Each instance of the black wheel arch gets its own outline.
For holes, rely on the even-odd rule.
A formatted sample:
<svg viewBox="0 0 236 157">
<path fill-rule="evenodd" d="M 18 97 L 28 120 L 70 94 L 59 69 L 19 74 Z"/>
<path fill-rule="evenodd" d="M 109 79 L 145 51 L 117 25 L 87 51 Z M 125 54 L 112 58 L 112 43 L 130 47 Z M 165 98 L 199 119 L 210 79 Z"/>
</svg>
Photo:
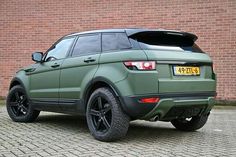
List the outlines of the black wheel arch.
<svg viewBox="0 0 236 157">
<path fill-rule="evenodd" d="M 111 90 L 118 99 L 119 100 L 121 104 L 121 108 L 123 109 L 123 104 L 120 99 L 120 97 L 121 95 L 119 91 L 114 84 L 114 83 L 107 79 L 108 78 L 102 77 L 97 77 L 95 78 L 88 84 L 87 85 L 85 88 L 82 98 L 83 102 L 83 106 L 85 113 L 86 111 L 87 103 L 89 98 L 93 91 L 94 91 L 99 88 L 103 87 L 107 87 L 111 89 Z"/>
<path fill-rule="evenodd" d="M 23 87 L 25 90 L 25 87 L 23 83 L 19 78 L 15 77 L 11 80 L 9 88 L 9 90 L 13 87 L 17 85 L 19 85 Z"/>
<path fill-rule="evenodd" d="M 10 91 L 12 87 L 13 88 L 15 86 L 19 85 L 26 91 L 26 89 L 24 84 L 19 78 L 15 77 L 11 80 L 9 88 Z M 26 95 L 30 102 L 30 98 L 27 92 L 26 93 Z"/>
</svg>

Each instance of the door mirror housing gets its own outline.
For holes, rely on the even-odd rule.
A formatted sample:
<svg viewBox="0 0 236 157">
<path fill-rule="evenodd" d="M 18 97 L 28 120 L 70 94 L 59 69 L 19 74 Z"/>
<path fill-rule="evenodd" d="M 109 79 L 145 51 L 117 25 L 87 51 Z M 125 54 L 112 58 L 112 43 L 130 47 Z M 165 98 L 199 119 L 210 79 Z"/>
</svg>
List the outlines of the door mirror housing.
<svg viewBox="0 0 236 157">
<path fill-rule="evenodd" d="M 32 55 L 32 60 L 36 62 L 36 63 L 41 62 L 42 62 L 43 54 L 42 52 L 34 52 Z"/>
</svg>

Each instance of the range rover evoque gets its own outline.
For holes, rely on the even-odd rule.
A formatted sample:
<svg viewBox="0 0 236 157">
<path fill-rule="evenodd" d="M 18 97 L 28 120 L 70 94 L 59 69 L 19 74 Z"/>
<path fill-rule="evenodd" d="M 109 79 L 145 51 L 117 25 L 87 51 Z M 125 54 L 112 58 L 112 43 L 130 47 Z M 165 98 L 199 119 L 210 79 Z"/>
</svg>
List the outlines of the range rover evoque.
<svg viewBox="0 0 236 157">
<path fill-rule="evenodd" d="M 61 38 L 48 49 L 44 54 L 41 52 L 36 52 L 32 54 L 32 58 L 36 63 L 18 71 L 10 83 L 9 92 L 7 99 L 7 110 L 11 119 L 16 122 L 30 122 L 35 121 L 41 111 L 47 111 L 71 114 L 77 114 L 86 116 L 88 127 L 92 135 L 97 139 L 103 141 L 111 141 L 119 139 L 126 135 L 131 120 L 141 119 L 146 120 L 171 122 L 175 128 L 185 131 L 193 131 L 201 128 L 206 123 L 211 110 L 215 102 L 214 98 L 216 94 L 216 76 L 213 70 L 212 61 L 209 56 L 200 49 L 195 42 L 197 40 L 197 36 L 191 33 L 160 29 L 106 29 L 70 34 Z"/>
</svg>

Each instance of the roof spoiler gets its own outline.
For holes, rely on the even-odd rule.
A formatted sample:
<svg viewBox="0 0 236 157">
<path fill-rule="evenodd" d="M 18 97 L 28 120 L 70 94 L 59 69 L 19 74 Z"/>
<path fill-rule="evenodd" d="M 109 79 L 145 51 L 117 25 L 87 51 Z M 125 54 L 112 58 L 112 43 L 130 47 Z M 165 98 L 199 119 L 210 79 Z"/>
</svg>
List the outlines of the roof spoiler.
<svg viewBox="0 0 236 157">
<path fill-rule="evenodd" d="M 194 41 L 192 42 L 195 42 L 198 38 L 195 34 L 184 32 L 169 30 L 159 29 L 155 30 L 147 29 L 127 29 L 126 32 L 129 37 L 133 37 L 137 36 L 141 34 L 150 33 L 156 33 L 173 35 L 186 37 Z"/>
</svg>

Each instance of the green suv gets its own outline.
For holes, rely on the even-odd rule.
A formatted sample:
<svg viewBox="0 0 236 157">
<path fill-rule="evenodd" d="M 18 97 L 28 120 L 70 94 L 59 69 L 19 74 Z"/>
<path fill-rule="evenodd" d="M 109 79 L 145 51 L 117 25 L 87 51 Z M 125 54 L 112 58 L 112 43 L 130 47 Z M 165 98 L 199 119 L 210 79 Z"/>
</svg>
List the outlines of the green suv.
<svg viewBox="0 0 236 157">
<path fill-rule="evenodd" d="M 12 120 L 18 122 L 31 122 L 35 120 L 41 111 L 47 111 L 71 114 L 77 114 L 86 116 L 88 126 L 91 133 L 96 139 L 103 141 L 110 141 L 118 139 L 125 136 L 128 130 L 130 120 L 140 119 L 154 121 L 160 120 L 161 121 L 171 122 L 175 128 L 185 131 L 193 131 L 202 128 L 207 120 L 215 101 L 216 89 L 216 76 L 213 71 L 212 61 L 209 56 L 200 49 L 195 43 L 197 36 L 191 33 L 159 29 L 155 30 L 147 29 L 106 29 L 72 34 L 64 36 L 49 48 L 46 53 L 36 52 L 32 54 L 32 58 L 36 63 L 18 71 L 10 84 L 9 93 L 7 99 L 7 111 Z"/>
</svg>

